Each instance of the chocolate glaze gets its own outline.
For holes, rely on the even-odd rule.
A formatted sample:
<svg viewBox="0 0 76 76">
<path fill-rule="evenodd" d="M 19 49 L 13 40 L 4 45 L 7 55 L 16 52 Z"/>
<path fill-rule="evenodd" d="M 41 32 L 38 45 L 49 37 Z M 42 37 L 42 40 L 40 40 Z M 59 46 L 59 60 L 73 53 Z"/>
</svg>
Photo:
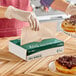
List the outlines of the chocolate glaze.
<svg viewBox="0 0 76 76">
<path fill-rule="evenodd" d="M 76 19 L 76 15 L 74 15 L 69 18 L 71 19 Z"/>
<path fill-rule="evenodd" d="M 62 57 L 58 57 L 60 58 L 56 60 L 57 62 L 63 66 L 68 67 L 66 68 L 70 69 L 75 66 L 76 66 L 76 57 L 72 56 L 64 56 Z"/>
<path fill-rule="evenodd" d="M 74 15 L 69 18 L 68 18 L 64 20 L 71 24 L 74 25 L 76 25 L 76 15 Z"/>
</svg>

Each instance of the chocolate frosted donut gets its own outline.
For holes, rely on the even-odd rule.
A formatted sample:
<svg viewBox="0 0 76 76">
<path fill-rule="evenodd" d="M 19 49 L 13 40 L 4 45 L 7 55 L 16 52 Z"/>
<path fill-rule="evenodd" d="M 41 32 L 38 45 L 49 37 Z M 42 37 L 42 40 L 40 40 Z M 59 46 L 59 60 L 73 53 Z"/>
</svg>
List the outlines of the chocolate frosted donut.
<svg viewBox="0 0 76 76">
<path fill-rule="evenodd" d="M 76 19 L 76 15 L 74 15 L 69 18 L 71 19 Z"/>
<path fill-rule="evenodd" d="M 76 15 L 75 15 L 71 16 L 71 17 L 66 19 L 63 21 L 61 26 L 64 31 L 69 32 L 76 32 Z"/>
<path fill-rule="evenodd" d="M 74 25 L 76 25 L 76 15 L 74 15 L 69 18 L 68 18 L 64 20 L 71 24 Z"/>
<path fill-rule="evenodd" d="M 76 57 L 72 56 L 64 56 L 60 57 L 55 61 L 56 69 L 60 72 L 71 74 L 75 74 L 76 72 Z"/>
<path fill-rule="evenodd" d="M 75 66 L 76 66 L 76 57 L 70 56 L 64 56 L 62 57 L 58 58 L 60 59 L 55 60 L 60 64 L 68 68 L 69 69 L 70 69 Z"/>
</svg>

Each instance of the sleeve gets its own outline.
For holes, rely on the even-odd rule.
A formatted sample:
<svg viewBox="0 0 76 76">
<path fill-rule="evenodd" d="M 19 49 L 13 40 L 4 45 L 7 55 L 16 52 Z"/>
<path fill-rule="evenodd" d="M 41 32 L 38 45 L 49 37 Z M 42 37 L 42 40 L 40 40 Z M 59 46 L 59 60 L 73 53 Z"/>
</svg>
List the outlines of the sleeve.
<svg viewBox="0 0 76 76">
<path fill-rule="evenodd" d="M 50 7 L 50 5 L 55 1 L 53 0 L 40 0 L 41 5 L 42 5 L 46 7 Z"/>
</svg>

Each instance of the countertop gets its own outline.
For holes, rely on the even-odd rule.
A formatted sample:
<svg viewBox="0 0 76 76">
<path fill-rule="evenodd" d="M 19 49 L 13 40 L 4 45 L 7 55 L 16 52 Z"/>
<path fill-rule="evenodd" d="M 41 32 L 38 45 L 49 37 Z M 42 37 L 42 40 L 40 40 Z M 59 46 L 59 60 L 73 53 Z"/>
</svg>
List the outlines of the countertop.
<svg viewBox="0 0 76 76">
<path fill-rule="evenodd" d="M 52 56 L 41 58 L 40 58 L 33 60 L 26 62 L 28 61 L 25 61 L 18 57 L 10 53 L 9 54 L 8 48 L 8 44 L 9 40 L 16 39 L 20 37 L 10 37 L 0 38 L 0 76 L 60 76 L 56 74 L 49 71 L 48 66 L 49 63 L 53 61 L 58 57 L 61 55 L 65 55 L 63 54 L 70 55 L 76 55 L 76 38 L 72 38 L 66 35 L 62 32 L 58 32 L 56 35 L 56 39 L 57 38 L 65 42 L 64 48 L 65 46 L 64 53 Z"/>
</svg>

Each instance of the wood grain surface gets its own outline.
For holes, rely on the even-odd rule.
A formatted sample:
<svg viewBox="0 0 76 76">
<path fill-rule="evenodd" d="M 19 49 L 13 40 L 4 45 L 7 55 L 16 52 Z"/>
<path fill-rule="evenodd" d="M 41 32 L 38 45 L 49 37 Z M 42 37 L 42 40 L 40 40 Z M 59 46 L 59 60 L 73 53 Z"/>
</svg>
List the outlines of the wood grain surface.
<svg viewBox="0 0 76 76">
<path fill-rule="evenodd" d="M 61 55 L 65 54 L 68 55 L 74 55 L 75 57 L 76 53 L 76 39 L 74 38 L 72 38 L 68 36 L 63 33 L 57 33 L 57 36 L 56 37 L 61 40 L 65 42 L 65 46 L 64 53 L 62 54 L 52 56 L 41 58 L 40 58 L 33 60 L 26 62 L 28 61 L 25 61 L 18 57 L 8 52 L 8 42 L 9 40 L 18 38 L 20 37 L 12 37 L 6 38 L 8 37 L 4 38 L 0 38 L 0 76 L 64 76 L 62 75 L 58 75 L 49 71 L 48 66 L 48 64 L 57 58 Z"/>
</svg>

